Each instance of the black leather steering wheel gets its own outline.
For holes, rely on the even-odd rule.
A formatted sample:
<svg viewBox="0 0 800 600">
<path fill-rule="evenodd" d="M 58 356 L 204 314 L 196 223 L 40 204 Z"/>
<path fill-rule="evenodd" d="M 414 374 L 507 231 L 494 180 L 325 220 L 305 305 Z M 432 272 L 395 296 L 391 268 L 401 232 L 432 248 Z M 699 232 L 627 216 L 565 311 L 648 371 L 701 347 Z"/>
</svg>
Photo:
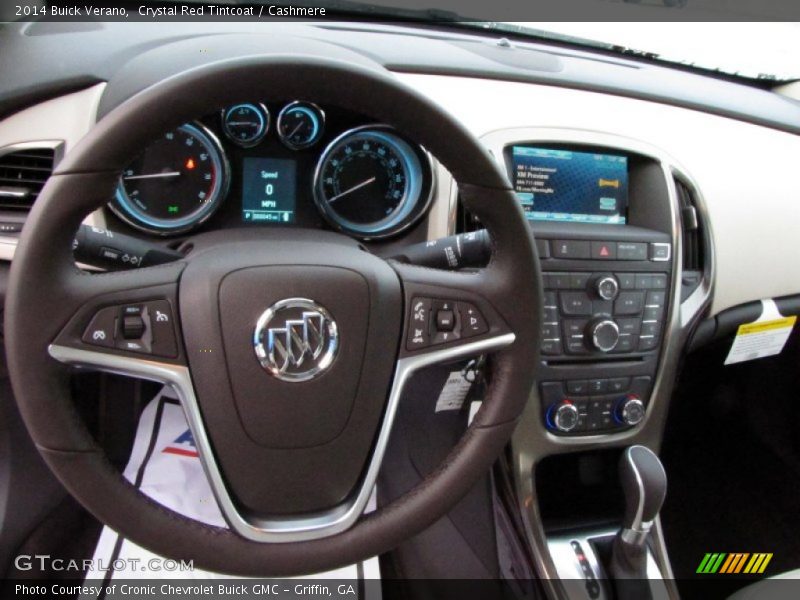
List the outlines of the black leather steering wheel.
<svg viewBox="0 0 800 600">
<path fill-rule="evenodd" d="M 196 67 L 145 89 L 106 115 L 56 169 L 29 215 L 12 266 L 5 320 L 8 363 L 14 391 L 27 427 L 44 459 L 69 492 L 100 520 L 138 544 L 172 559 L 193 559 L 196 566 L 224 573 L 249 576 L 293 575 L 335 568 L 388 550 L 445 514 L 488 469 L 505 445 L 531 393 L 540 335 L 541 279 L 532 235 L 504 174 L 480 143 L 447 113 L 384 71 L 313 56 L 249 56 Z M 196 236 L 194 250 L 183 261 L 133 271 L 92 274 L 77 269 L 70 250 L 73 236 L 83 218 L 111 198 L 122 169 L 152 140 L 183 123 L 237 102 L 276 96 L 307 99 L 355 110 L 392 126 L 430 151 L 456 178 L 463 203 L 488 228 L 494 246 L 488 267 L 470 273 L 446 272 L 381 260 L 342 235 L 299 230 L 263 231 L 255 235 L 229 230 Z M 173 387 L 181 400 L 210 481 L 230 528 L 211 527 L 177 514 L 144 496 L 113 468 L 81 420 L 70 398 L 69 375 L 75 366 L 150 378 Z M 416 369 L 481 354 L 490 355 L 489 387 L 482 409 L 444 463 L 409 493 L 370 514 L 361 515 L 377 474 L 404 383 Z M 303 381 L 284 380 L 263 369 L 253 347 L 256 323 L 269 308 L 272 330 L 285 332 L 289 320 L 336 324 L 337 348 L 324 370 Z M 153 337 L 150 355 L 120 346 L 102 347 L 85 342 L 82 334 L 98 312 L 133 305 L 144 309 Z M 416 349 L 409 341 L 418 303 L 455 302 L 458 339 Z M 300 306 L 280 313 L 281 300 L 309 299 L 319 312 Z M 465 310 L 475 310 L 485 324 L 468 332 Z M 174 351 L 162 349 L 165 339 L 175 340 Z M 172 319 L 155 321 L 156 310 Z"/>
</svg>

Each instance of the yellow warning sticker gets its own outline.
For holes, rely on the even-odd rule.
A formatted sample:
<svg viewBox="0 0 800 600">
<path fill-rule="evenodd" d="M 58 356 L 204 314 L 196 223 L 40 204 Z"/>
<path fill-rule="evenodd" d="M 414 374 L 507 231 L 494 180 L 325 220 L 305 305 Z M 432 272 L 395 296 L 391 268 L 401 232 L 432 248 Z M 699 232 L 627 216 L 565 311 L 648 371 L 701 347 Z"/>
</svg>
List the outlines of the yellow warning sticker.
<svg viewBox="0 0 800 600">
<path fill-rule="evenodd" d="M 780 314 L 773 300 L 762 300 L 762 314 L 756 321 L 738 326 L 737 334 L 730 351 L 725 361 L 726 365 L 742 362 L 779 354 L 782 350 L 791 333 L 797 319 L 796 315 L 787 317 Z"/>
<path fill-rule="evenodd" d="M 779 329 L 789 328 L 790 330 L 794 325 L 797 318 L 796 316 L 793 316 L 764 322 L 757 322 L 740 325 L 737 332 L 737 335 L 746 335 Z"/>
</svg>

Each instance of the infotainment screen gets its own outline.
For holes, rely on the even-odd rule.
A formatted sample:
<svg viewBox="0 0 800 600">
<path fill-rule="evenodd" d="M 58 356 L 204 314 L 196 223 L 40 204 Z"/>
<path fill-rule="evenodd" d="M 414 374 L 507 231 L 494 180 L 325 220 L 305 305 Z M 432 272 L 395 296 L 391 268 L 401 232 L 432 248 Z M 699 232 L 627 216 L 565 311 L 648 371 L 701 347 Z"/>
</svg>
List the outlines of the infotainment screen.
<svg viewBox="0 0 800 600">
<path fill-rule="evenodd" d="M 512 175 L 515 190 L 528 220 L 559 221 L 589 223 L 622 224 L 626 222 L 628 195 L 628 160 L 626 156 L 619 155 L 528 146 L 512 146 L 511 151 Z"/>
<path fill-rule="evenodd" d="M 296 168 L 294 160 L 251 157 L 243 159 L 242 198 L 242 219 L 247 222 L 274 222 L 291 223 L 295 221 Z"/>
</svg>

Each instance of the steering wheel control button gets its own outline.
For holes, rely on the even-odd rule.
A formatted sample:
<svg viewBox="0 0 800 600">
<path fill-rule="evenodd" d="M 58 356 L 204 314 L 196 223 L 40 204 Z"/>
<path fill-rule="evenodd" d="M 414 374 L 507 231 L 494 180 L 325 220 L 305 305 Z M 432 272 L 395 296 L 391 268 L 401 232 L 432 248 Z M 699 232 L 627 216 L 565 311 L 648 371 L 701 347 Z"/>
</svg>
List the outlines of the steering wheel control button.
<svg viewBox="0 0 800 600">
<path fill-rule="evenodd" d="M 406 346 L 409 351 L 424 348 L 430 346 L 430 327 L 431 299 L 415 297 L 411 303 L 411 311 L 409 319 L 409 328 Z"/>
<path fill-rule="evenodd" d="M 255 353 L 261 365 L 266 371 L 279 380 L 289 382 L 301 382 L 313 379 L 328 369 L 335 359 L 339 343 L 339 335 L 337 325 L 332 316 L 327 310 L 313 300 L 302 298 L 288 298 L 275 303 L 260 316 L 256 324 L 253 339 Z"/>
<path fill-rule="evenodd" d="M 86 329 L 82 337 L 82 341 L 87 344 L 109 348 L 115 347 L 115 332 L 118 310 L 116 307 L 108 307 L 97 312 Z"/>
<path fill-rule="evenodd" d="M 142 338 L 145 332 L 146 328 L 144 320 L 141 314 L 137 315 L 131 315 L 125 314 L 122 318 L 122 325 L 121 329 L 123 338 L 127 340 L 136 340 Z"/>
<path fill-rule="evenodd" d="M 599 298 L 603 300 L 610 301 L 615 299 L 619 291 L 619 285 L 615 277 L 611 275 L 607 275 L 599 278 L 595 284 L 595 290 Z"/>
<path fill-rule="evenodd" d="M 165 300 L 159 300 L 157 301 L 151 301 L 146 304 L 147 317 L 152 334 L 151 350 L 153 355 L 170 358 L 175 358 L 178 354 L 173 315 L 169 302 Z"/>
<path fill-rule="evenodd" d="M 471 337 L 484 334 L 490 329 L 482 313 L 473 304 L 465 302 L 457 303 L 461 321 L 461 332 L 464 337 Z"/>
</svg>

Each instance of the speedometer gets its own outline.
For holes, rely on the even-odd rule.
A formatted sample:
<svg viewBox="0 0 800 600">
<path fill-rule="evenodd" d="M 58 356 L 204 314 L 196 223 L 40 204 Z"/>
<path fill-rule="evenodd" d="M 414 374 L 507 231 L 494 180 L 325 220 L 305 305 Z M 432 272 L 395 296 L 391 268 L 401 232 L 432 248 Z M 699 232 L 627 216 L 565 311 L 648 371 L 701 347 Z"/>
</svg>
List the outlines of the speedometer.
<svg viewBox="0 0 800 600">
<path fill-rule="evenodd" d="M 347 131 L 334 140 L 322 154 L 315 173 L 314 192 L 315 201 L 326 219 L 335 227 L 345 232 L 365 238 L 384 237 L 399 232 L 414 223 L 424 212 L 430 198 L 431 171 L 427 156 L 421 148 L 413 146 L 393 131 L 384 127 L 370 126 Z"/>
<path fill-rule="evenodd" d="M 185 124 L 149 145 L 122 173 L 115 198 L 110 207 L 119 217 L 140 230 L 165 235 L 186 231 L 195 227 L 211 216 L 224 198 L 229 180 L 229 168 L 218 139 L 207 129 L 200 124 Z"/>
</svg>

